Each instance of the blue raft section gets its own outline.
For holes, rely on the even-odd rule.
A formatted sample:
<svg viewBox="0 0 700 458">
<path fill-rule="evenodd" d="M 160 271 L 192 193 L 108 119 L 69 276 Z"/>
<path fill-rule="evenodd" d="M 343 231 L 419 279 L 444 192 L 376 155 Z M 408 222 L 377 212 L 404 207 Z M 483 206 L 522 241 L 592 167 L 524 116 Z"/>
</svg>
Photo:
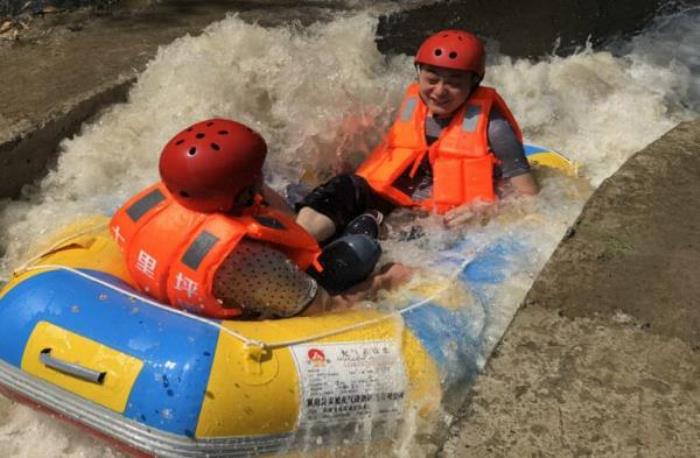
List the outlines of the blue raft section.
<svg viewBox="0 0 700 458">
<path fill-rule="evenodd" d="M 144 302 L 136 301 L 68 271 L 56 270 L 41 273 L 19 284 L 5 295 L 0 308 L 0 358 L 20 369 L 25 345 L 37 323 L 47 321 L 142 360 L 144 365 L 132 389 L 124 416 L 143 424 L 180 435 L 192 436 L 197 422 L 196 415 L 199 411 L 206 388 L 218 336 L 218 329 L 180 315 L 168 313 Z M 89 274 L 128 289 L 121 281 L 100 272 L 88 271 Z M 11 304 L 23 303 L 21 315 L 15 312 L 19 309 Z M 76 298 L 80 298 L 80 309 L 75 309 Z"/>
<path fill-rule="evenodd" d="M 129 296 L 70 271 L 58 269 L 40 272 L 16 284 L 0 298 L 0 360 L 21 371 L 25 347 L 38 323 L 47 322 L 140 360 L 144 363 L 130 391 L 123 417 L 141 425 L 181 437 L 195 438 L 201 408 L 204 401 L 220 334 L 219 328 L 208 323 L 156 307 L 141 299 L 138 293 Z M 491 310 L 482 309 L 482 325 L 474 332 L 474 311 L 463 307 L 447 308 L 434 301 L 401 313 L 403 320 L 439 368 L 443 390 L 446 394 L 457 388 L 462 392 L 469 388 L 483 362 L 485 341 L 483 333 L 489 322 Z M 455 268 L 458 279 L 478 302 L 494 307 L 494 291 L 519 267 L 512 260 L 527 258 L 531 249 L 526 242 L 503 237 L 478 252 L 466 263 L 462 254 L 469 251 L 468 240 L 440 254 L 438 262 Z M 103 272 L 82 270 L 86 274 L 123 289 L 133 291 L 131 287 L 117 278 Z M 527 144 L 526 151 L 530 159 L 549 155 L 549 150 Z"/>
</svg>

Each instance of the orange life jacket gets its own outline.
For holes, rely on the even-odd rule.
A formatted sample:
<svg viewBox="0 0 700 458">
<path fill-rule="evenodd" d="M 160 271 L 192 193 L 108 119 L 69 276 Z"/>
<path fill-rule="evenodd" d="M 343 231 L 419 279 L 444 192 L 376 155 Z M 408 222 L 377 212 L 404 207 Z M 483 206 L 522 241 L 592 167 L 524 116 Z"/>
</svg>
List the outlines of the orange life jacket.
<svg viewBox="0 0 700 458">
<path fill-rule="evenodd" d="M 373 189 L 394 204 L 402 206 L 417 206 L 443 213 L 453 208 L 477 200 L 492 201 L 496 199 L 493 175 L 493 165 L 498 162 L 488 146 L 488 121 L 491 110 L 494 105 L 510 124 L 521 142 L 522 135 L 518 125 L 508 107 L 494 89 L 486 87 L 477 88 L 453 117 L 450 123 L 432 145 L 428 146 L 425 136 L 425 121 L 428 114 L 427 107 L 420 97 L 418 83 L 409 86 L 395 121 L 383 141 L 358 168 L 357 174 L 365 178 Z M 433 172 L 433 190 L 431 199 L 416 201 L 393 185 L 395 180 L 410 168 L 410 177 L 414 174 L 427 153 Z"/>
<path fill-rule="evenodd" d="M 237 308 L 226 308 L 213 294 L 213 280 L 218 269 L 227 256 L 234 252 L 240 240 L 246 237 L 270 243 L 283 252 L 303 270 L 316 262 L 320 249 L 315 239 L 302 228 L 289 216 L 279 211 L 256 204 L 246 209 L 240 217 L 219 213 L 206 214 L 189 210 L 175 201 L 162 182 L 149 187 L 132 198 L 116 212 L 110 223 L 110 229 L 119 246 L 124 253 L 128 269 L 138 288 L 160 301 L 204 315 L 219 318 L 230 318 L 240 314 L 241 310 Z"/>
</svg>

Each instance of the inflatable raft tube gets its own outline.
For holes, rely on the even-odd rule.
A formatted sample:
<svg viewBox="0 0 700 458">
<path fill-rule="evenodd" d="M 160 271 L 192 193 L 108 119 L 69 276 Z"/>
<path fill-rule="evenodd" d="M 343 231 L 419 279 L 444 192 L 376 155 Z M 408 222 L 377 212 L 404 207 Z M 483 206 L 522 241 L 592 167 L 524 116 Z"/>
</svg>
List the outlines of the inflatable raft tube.
<svg viewBox="0 0 700 458">
<path fill-rule="evenodd" d="M 367 309 L 330 313 L 326 315 L 264 321 L 213 320 L 181 312 L 154 301 L 134 290 L 118 249 L 106 229 L 107 216 L 84 219 L 65 229 L 36 256 L 19 269 L 0 293 L 0 389 L 10 397 L 60 416 L 137 455 L 183 457 L 241 456 L 279 452 L 333 434 L 341 438 L 369 421 L 373 426 L 372 437 L 397 429 L 409 411 L 425 416 L 435 411 L 451 391 L 467 385 L 476 372 L 474 337 L 469 332 L 469 315 L 459 300 L 441 300 L 430 294 L 397 313 L 385 313 Z M 472 286 L 497 282 L 489 268 L 512 249 L 507 244 L 462 263 L 454 279 Z M 564 157 L 540 147 L 527 147 L 532 161 L 572 173 L 576 169 Z"/>
</svg>

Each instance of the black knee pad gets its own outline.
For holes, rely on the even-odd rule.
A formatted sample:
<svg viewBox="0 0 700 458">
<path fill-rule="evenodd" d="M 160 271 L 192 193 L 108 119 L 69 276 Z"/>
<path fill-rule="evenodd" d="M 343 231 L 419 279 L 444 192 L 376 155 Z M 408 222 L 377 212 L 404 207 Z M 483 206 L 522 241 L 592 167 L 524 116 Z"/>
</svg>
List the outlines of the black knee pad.
<svg viewBox="0 0 700 458">
<path fill-rule="evenodd" d="M 326 245 L 318 260 L 323 267 L 323 272 L 317 272 L 313 275 L 321 285 L 332 294 L 337 294 L 359 283 L 369 277 L 378 261 L 382 251 L 379 243 L 374 239 L 362 234 L 353 234 L 344 236 Z"/>
</svg>

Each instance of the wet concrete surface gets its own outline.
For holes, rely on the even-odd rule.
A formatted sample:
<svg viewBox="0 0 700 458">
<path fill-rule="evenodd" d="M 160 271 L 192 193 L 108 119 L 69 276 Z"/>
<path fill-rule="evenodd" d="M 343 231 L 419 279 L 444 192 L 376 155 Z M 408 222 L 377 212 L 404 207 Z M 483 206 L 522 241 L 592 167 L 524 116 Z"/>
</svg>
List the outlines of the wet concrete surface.
<svg viewBox="0 0 700 458">
<path fill-rule="evenodd" d="M 120 7 L 109 11 L 89 9 L 32 16 L 14 39 L 0 39 L 0 154 L 3 178 L 0 182 L 0 197 L 15 197 L 20 193 L 22 186 L 40 177 L 55 158 L 56 146 L 60 140 L 76 133 L 81 124 L 101 108 L 123 100 L 131 83 L 156 52 L 158 47 L 186 34 L 196 34 L 212 22 L 223 19 L 228 12 L 238 12 L 244 20 L 258 21 L 263 25 L 273 25 L 294 20 L 302 22 L 325 19 L 333 2 L 324 3 L 322 7 L 312 1 L 306 6 L 291 2 L 227 1 L 170 0 L 154 3 L 147 1 L 120 2 Z"/>
<path fill-rule="evenodd" d="M 81 124 L 102 107 L 124 99 L 128 86 L 161 44 L 165 44 L 184 34 L 198 32 L 209 23 L 223 17 L 226 12 L 224 8 L 200 10 L 197 14 L 157 16 L 149 10 L 139 11 L 125 10 L 102 15 L 89 10 L 69 13 L 60 13 L 33 18 L 16 40 L 0 42 L 0 81 L 4 82 L 0 87 L 0 161 L 3 169 L 3 179 L 0 183 L 0 196 L 16 196 L 24 184 L 40 176 L 51 162 L 58 141 L 77 132 Z"/>
<path fill-rule="evenodd" d="M 596 191 L 573 229 L 571 236 L 561 244 L 531 291 L 475 387 L 440 454 L 446 456 L 700 456 L 700 317 L 698 275 L 700 271 L 700 216 L 696 182 L 700 172 L 700 122 L 683 124 L 636 156 Z M 187 33 L 196 33 L 211 22 L 221 18 L 235 5 L 253 18 L 262 2 L 182 2 L 146 4 L 105 14 L 87 10 L 36 18 L 18 41 L 0 41 L 0 165 L 2 169 L 0 195 L 12 195 L 44 171 L 59 140 L 76 132 L 82 122 L 99 109 L 123 98 L 132 80 L 161 45 Z M 323 16 L 317 5 L 303 9 L 278 2 L 276 21 Z M 269 5 L 264 13 L 270 19 Z"/>
<path fill-rule="evenodd" d="M 660 336 L 640 328 L 634 318 L 629 322 L 594 317 L 571 319 L 560 317 L 556 312 L 541 306 L 531 306 L 518 313 L 484 374 L 480 375 L 470 397 L 439 456 L 447 457 L 697 457 L 700 453 L 700 397 L 698 385 L 700 355 L 682 340 Z"/>
<path fill-rule="evenodd" d="M 596 190 L 569 234 L 549 260 L 475 386 L 440 455 L 446 457 L 477 456 L 595 456 L 700 457 L 700 285 L 697 280 L 700 270 L 700 197 L 697 192 L 697 180 L 700 175 L 700 120 L 680 125 L 636 155 Z"/>
<path fill-rule="evenodd" d="M 542 272 L 541 279 L 530 291 L 527 302 L 541 305 L 567 318 L 590 317 L 609 319 L 625 315 L 633 316 L 644 330 L 664 337 L 680 339 L 696 351 L 700 351 L 700 315 L 698 309 L 700 290 L 700 201 L 697 184 L 700 173 L 700 121 L 684 123 L 634 156 L 612 177 L 603 182 L 585 207 L 579 219 Z"/>
</svg>

